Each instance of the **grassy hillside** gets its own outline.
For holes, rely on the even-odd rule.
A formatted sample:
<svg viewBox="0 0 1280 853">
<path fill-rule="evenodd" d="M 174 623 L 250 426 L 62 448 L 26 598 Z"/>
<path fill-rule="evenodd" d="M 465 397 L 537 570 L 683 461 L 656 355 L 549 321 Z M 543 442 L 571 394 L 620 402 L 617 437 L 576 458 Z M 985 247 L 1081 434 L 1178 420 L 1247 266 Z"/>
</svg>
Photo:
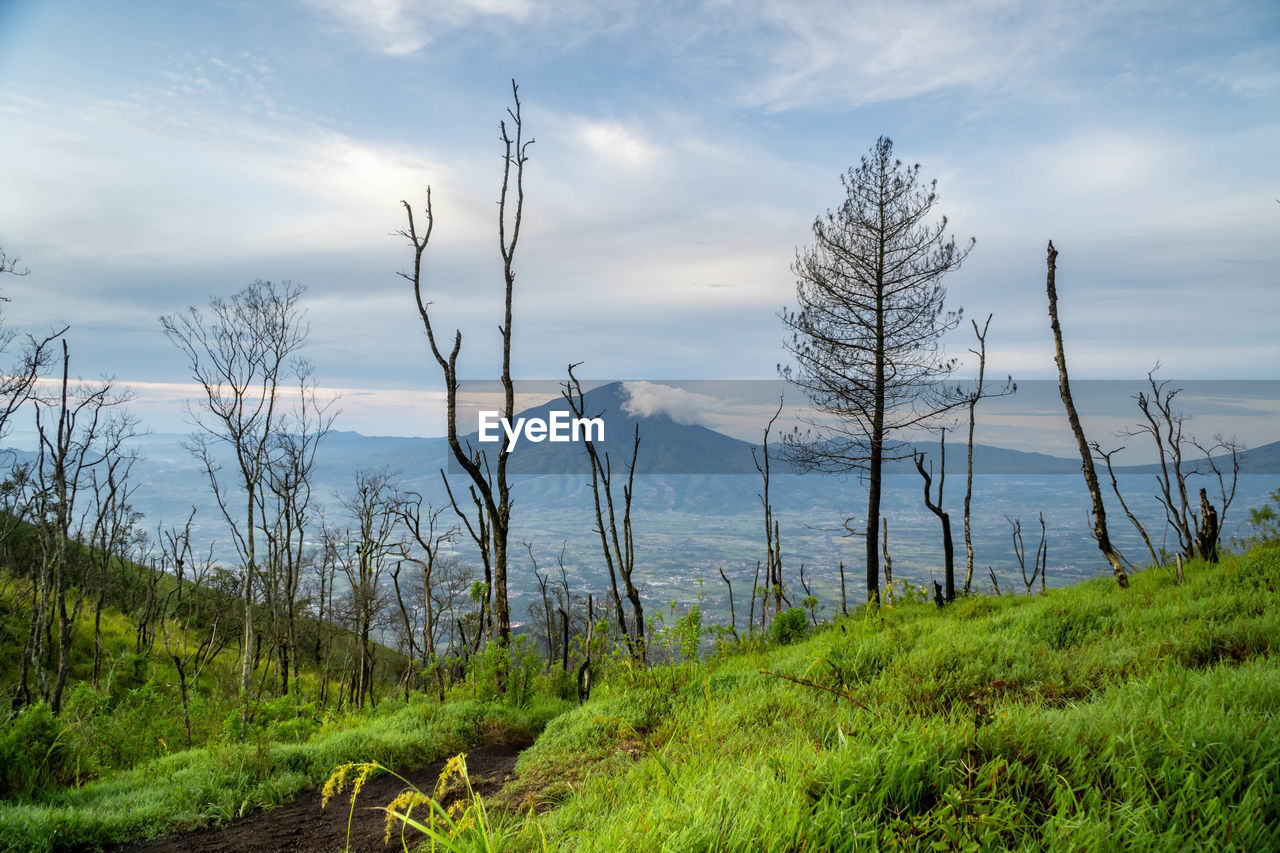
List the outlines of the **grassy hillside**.
<svg viewBox="0 0 1280 853">
<path fill-rule="evenodd" d="M 849 620 L 792 646 L 763 650 L 702 664 L 647 671 L 601 690 L 590 703 L 554 720 L 517 766 L 522 778 L 507 799 L 548 808 L 537 820 L 511 827 L 515 849 L 538 845 L 543 832 L 554 848 L 582 850 L 981 848 L 1280 850 L 1280 549 L 1273 544 L 1215 566 L 1193 565 L 1179 587 L 1170 568 L 1139 573 L 1127 593 L 1102 580 L 1032 598 L 973 598 L 942 611 L 924 603 L 896 607 L 874 617 Z"/>
<path fill-rule="evenodd" d="M 254 732 L 213 736 L 204 748 L 160 754 L 78 786 L 45 789 L 0 804 L 0 850 L 82 849 L 228 819 L 318 785 L 338 764 L 373 760 L 400 771 L 488 741 L 544 731 L 517 764 L 519 776 L 489 803 L 488 820 L 459 820 L 448 848 L 472 850 L 484 835 L 502 849 L 653 850 L 752 849 L 1280 849 L 1280 545 L 1270 544 L 1214 565 L 1190 564 L 1180 586 L 1169 568 L 1137 573 L 1128 592 L 1103 579 L 1039 596 L 964 599 L 944 609 L 913 601 L 841 621 L 790 644 L 730 649 L 707 661 L 639 670 L 620 657 L 605 661 L 591 701 L 579 707 L 545 695 L 563 692 L 562 678 L 535 679 L 544 696 L 495 698 L 491 675 L 477 671 L 442 704 L 423 696 L 346 716 L 267 705 Z M 24 733 L 8 726 L 0 741 L 38 742 L 41 721 L 33 714 Z M 73 721 L 58 738 L 74 737 Z"/>
<path fill-rule="evenodd" d="M 142 602 L 144 595 L 135 589 L 114 588 L 102 615 L 102 671 L 96 687 L 91 681 L 94 645 L 93 614 L 90 600 L 75 623 L 71 637 L 71 664 L 60 725 L 39 723 L 42 713 L 33 707 L 24 712 L 29 721 L 7 711 L 17 691 L 16 679 L 30 618 L 30 581 L 0 569 L 0 695 L 4 700 L 0 718 L 0 796 L 30 795 L 45 787 L 79 783 L 184 749 L 185 737 L 177 675 L 162 638 L 164 626 L 153 627 L 153 638 L 139 647 L 136 614 L 120 610 L 119 603 Z M 273 698 L 267 668 L 271 661 L 263 654 L 255 667 L 251 725 L 242 725 L 239 689 L 239 630 L 232 618 L 224 618 L 223 647 L 194 682 L 189 671 L 192 745 L 265 736 L 288 740 L 309 735 L 326 715 L 316 702 L 321 676 L 315 660 L 304 655 L 290 696 Z M 43 768 L 29 767 L 21 772 L 4 744 L 14 740 L 13 749 L 23 749 L 23 726 L 55 733 L 57 745 Z M 395 689 L 392 679 L 404 669 L 404 657 L 385 647 L 377 647 L 380 697 Z M 201 589 L 206 614 L 220 608 L 238 618 L 239 604 L 216 589 Z M 185 637 L 189 649 L 197 649 L 206 626 L 200 623 L 188 631 L 172 622 L 166 627 L 174 639 Z M 114 573 L 116 584 L 145 585 L 152 570 L 130 565 L 130 571 Z M 333 637 L 335 668 L 349 656 L 350 638 L 341 634 Z M 158 572 L 155 597 L 161 601 L 173 589 L 174 578 Z M 301 619 L 304 653 L 310 648 L 316 620 Z M 331 672 L 330 691 L 336 693 L 341 672 Z"/>
<path fill-rule="evenodd" d="M 386 702 L 379 709 L 330 718 L 301 739 L 261 736 L 248 743 L 227 742 L 171 754 L 87 784 L 22 800 L 0 801 L 0 850 L 9 853 L 67 850 L 91 850 L 236 818 L 256 808 L 270 808 L 305 790 L 320 786 L 336 765 L 359 760 L 376 760 L 391 766 L 418 766 L 495 739 L 529 738 L 553 715 L 563 709 L 563 703 L 539 701 L 522 710 L 494 702 L 455 700 L 442 705 L 418 695 L 408 703 Z"/>
</svg>

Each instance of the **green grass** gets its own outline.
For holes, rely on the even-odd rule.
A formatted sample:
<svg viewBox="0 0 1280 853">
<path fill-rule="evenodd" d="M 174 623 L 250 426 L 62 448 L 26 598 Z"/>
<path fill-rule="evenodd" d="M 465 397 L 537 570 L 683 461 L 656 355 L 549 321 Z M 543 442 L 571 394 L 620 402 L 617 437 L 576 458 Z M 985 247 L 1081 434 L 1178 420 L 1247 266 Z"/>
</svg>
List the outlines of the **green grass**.
<svg viewBox="0 0 1280 853">
<path fill-rule="evenodd" d="M 226 820 L 318 785 L 341 763 L 374 762 L 397 769 L 423 764 L 504 736 L 543 734 L 520 758 L 517 778 L 493 802 L 494 837 L 518 849 L 615 850 L 875 850 L 879 849 L 1280 850 L 1280 546 L 1273 543 L 1213 566 L 1193 562 L 1181 587 L 1168 568 L 1137 573 L 1126 592 L 1104 579 L 1040 596 L 967 599 L 945 608 L 914 602 L 846 619 L 789 645 L 747 648 L 704 662 L 638 670 L 619 657 L 607 664 L 590 701 L 581 707 L 538 696 L 523 711 L 481 695 L 482 677 L 456 687 L 446 705 L 417 695 L 408 704 L 385 699 L 376 710 L 338 717 L 280 702 L 263 708 L 251 733 L 211 735 L 205 748 L 134 759 L 138 766 L 71 787 L 0 804 L 0 850 L 84 849 Z M 113 740 L 131 740 L 124 727 Z"/>
<path fill-rule="evenodd" d="M 1127 593 L 1102 580 L 1032 598 L 971 599 L 939 611 L 931 605 L 908 605 L 845 621 L 795 645 L 615 678 L 586 705 L 554 720 L 517 766 L 522 778 L 505 796 L 549 810 L 524 826 L 516 846 L 538 846 L 543 831 L 554 848 L 590 850 L 843 849 L 1280 849 L 1280 548 L 1272 545 L 1215 566 L 1191 565 L 1185 585 L 1175 586 L 1171 568 L 1139 573 Z M 765 669 L 847 692 L 847 699 L 763 673 Z"/>
<path fill-rule="evenodd" d="M 44 851 L 95 848 L 228 820 L 255 808 L 275 806 L 302 790 L 318 787 L 338 764 L 369 759 L 395 769 L 419 766 L 498 738 L 532 737 L 550 718 L 564 709 L 564 703 L 542 699 L 521 710 L 493 703 L 464 700 L 441 704 L 416 696 L 408 703 L 385 701 L 378 710 L 336 718 L 303 743 L 268 742 L 219 745 L 172 754 L 110 777 L 26 803 L 0 803 L 0 851 Z"/>
<path fill-rule="evenodd" d="M 338 711 L 316 704 L 320 676 L 313 662 L 306 661 L 290 695 L 254 702 L 252 723 L 243 724 L 238 690 L 239 658 L 234 642 L 209 664 L 190 696 L 194 749 L 186 749 L 177 677 L 159 639 L 149 654 L 135 654 L 136 627 L 131 617 L 110 605 L 103 611 L 104 670 L 98 688 L 90 683 L 93 644 L 92 613 L 82 614 L 73 629 L 71 671 L 61 716 L 56 719 L 42 703 L 15 714 L 0 714 L 0 852 L 92 849 L 228 820 L 260 807 L 271 807 L 323 782 L 336 765 L 369 759 L 399 770 L 416 767 L 496 739 L 530 738 L 567 704 L 536 695 L 527 703 L 501 702 L 471 682 L 454 686 L 445 705 L 418 694 L 405 703 L 389 677 L 399 677 L 401 660 L 391 649 L 378 648 L 381 678 L 376 709 Z M 28 586 L 0 574 L 0 693 L 11 697 L 28 619 Z M 345 658 L 338 640 L 334 668 Z M 339 691 L 334 672 L 330 699 Z"/>
<path fill-rule="evenodd" d="M 69 675 L 55 745 L 47 739 L 38 745 L 49 754 L 47 772 L 32 775 L 31 784 L 14 784 L 7 767 L 26 757 L 8 751 L 4 731 L 24 723 L 7 709 L 18 694 L 17 677 L 30 617 L 30 582 L 0 570 L 0 725 L 0 799 L 67 785 L 77 785 L 184 750 L 186 742 L 177 674 L 160 637 L 143 653 L 136 653 L 137 628 L 134 617 L 109 604 L 101 614 L 103 653 L 99 685 L 91 684 L 94 644 L 92 606 L 87 604 L 72 629 Z M 289 696 L 273 697 L 271 672 L 263 674 L 276 663 L 264 652 L 253 675 L 252 726 L 241 726 L 243 703 L 239 690 L 240 666 L 237 625 L 222 630 L 233 638 L 205 668 L 194 685 L 192 667 L 188 668 L 192 745 L 198 747 L 231 740 L 302 741 L 311 736 L 329 712 L 317 704 L 322 674 L 317 663 L 306 654 L 310 644 L 302 644 L 301 671 L 291 680 Z M 378 702 L 400 695 L 394 682 L 403 672 L 404 658 L 388 647 L 375 646 Z M 329 705 L 335 704 L 341 676 L 338 669 L 349 653 L 351 638 L 340 634 L 334 637 L 329 689 Z M 188 648 L 197 648 L 203 635 L 197 629 L 186 633 Z M 234 602 L 219 602 L 214 592 L 204 591 L 217 604 L 232 608 Z M 315 625 L 311 619 L 301 621 L 304 632 Z M 159 584 L 173 584 L 166 575 Z"/>
</svg>

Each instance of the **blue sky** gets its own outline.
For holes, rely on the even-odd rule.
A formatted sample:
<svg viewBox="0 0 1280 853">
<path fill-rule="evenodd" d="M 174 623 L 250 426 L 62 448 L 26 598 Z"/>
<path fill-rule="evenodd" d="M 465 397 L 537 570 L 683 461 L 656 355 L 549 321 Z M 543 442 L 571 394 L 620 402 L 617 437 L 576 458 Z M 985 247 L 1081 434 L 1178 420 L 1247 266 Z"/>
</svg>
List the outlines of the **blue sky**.
<svg viewBox="0 0 1280 853">
<path fill-rule="evenodd" d="M 369 433 L 437 433 L 439 384 L 399 271 L 409 251 L 391 232 L 401 227 L 400 198 L 420 204 L 430 183 L 439 224 L 427 258 L 440 324 L 464 329 L 463 374 L 493 376 L 502 285 L 494 225 L 500 168 L 497 128 L 517 77 L 531 135 L 526 231 L 517 264 L 515 370 L 521 377 L 558 378 L 568 362 L 585 362 L 581 375 L 623 378 L 771 378 L 783 353 L 776 311 L 794 297 L 789 263 L 815 215 L 840 201 L 838 176 L 883 134 L 940 186 L 941 205 L 959 237 L 979 240 L 966 266 L 949 279 L 951 302 L 975 317 L 995 313 L 988 345 L 992 372 L 1030 378 L 1053 375 L 1043 293 L 1044 242 L 1058 245 L 1063 320 L 1073 369 L 1082 378 L 1138 377 L 1159 360 L 1166 377 L 1280 378 L 1280 291 L 1280 8 L 1272 2 L 687 3 L 467 2 L 79 3 L 0 3 L 0 246 L 21 254 L 32 275 L 2 281 L 9 323 L 25 329 L 69 322 L 75 363 L 83 375 L 113 374 L 138 390 L 138 411 L 158 430 L 180 430 L 185 367 L 159 329 L 158 315 L 231 293 L 255 278 L 302 280 L 310 288 L 311 352 L 323 384 L 343 392 L 343 427 Z"/>
</svg>

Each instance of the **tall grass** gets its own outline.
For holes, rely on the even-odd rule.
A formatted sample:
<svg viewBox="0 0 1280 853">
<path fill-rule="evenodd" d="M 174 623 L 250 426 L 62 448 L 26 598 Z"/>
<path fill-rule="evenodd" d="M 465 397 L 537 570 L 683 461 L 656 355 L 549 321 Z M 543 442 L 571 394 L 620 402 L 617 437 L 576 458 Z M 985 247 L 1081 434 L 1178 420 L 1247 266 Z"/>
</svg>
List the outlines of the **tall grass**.
<svg viewBox="0 0 1280 853">
<path fill-rule="evenodd" d="M 538 846 L 544 833 L 554 848 L 587 850 L 882 849 L 1280 849 L 1280 597 L 1280 548 L 1272 545 L 1214 566 L 1192 564 L 1185 584 L 1176 587 L 1172 569 L 1139 573 L 1126 593 L 1105 580 L 1032 598 L 972 599 L 944 609 L 913 604 L 851 619 L 798 644 L 644 674 L 628 685 L 608 684 L 592 702 L 553 721 L 517 766 L 521 779 L 509 795 L 547 810 L 514 845 Z M 811 688 L 769 672 L 812 683 Z"/>
<path fill-rule="evenodd" d="M 462 686 L 444 706 L 420 697 L 342 718 L 306 717 L 293 708 L 264 709 L 255 730 L 217 739 L 207 748 L 143 759 L 137 768 L 58 793 L 39 793 L 46 768 L 22 767 L 14 782 L 35 791 L 26 802 L 0 803 L 0 850 L 56 850 L 104 845 L 226 819 L 318 785 L 340 765 L 418 766 L 499 738 L 545 731 L 517 764 L 518 777 L 488 806 L 472 793 L 466 801 L 478 824 L 419 821 L 454 846 L 583 850 L 1139 849 L 1280 850 L 1280 547 L 1272 543 L 1214 566 L 1192 563 L 1181 586 L 1170 568 L 1137 573 L 1126 592 L 1103 580 L 1034 597 L 972 598 L 940 609 L 914 601 L 845 619 L 807 637 L 775 636 L 767 647 L 743 647 L 714 659 L 645 669 L 617 661 L 581 708 L 530 690 L 500 703 Z M 34 709 L 29 731 L 45 732 Z M 60 756 L 56 731 L 49 760 Z"/>
<path fill-rule="evenodd" d="M 333 719 L 301 743 L 268 742 L 229 743 L 172 754 L 110 777 L 26 803 L 0 802 L 0 851 L 48 851 L 110 845 L 234 818 L 256 808 L 274 806 L 303 790 L 320 786 L 335 766 L 354 761 L 375 761 L 390 767 L 417 767 L 498 738 L 532 737 L 550 718 L 564 709 L 564 703 L 537 699 L 524 709 L 466 699 L 440 705 L 421 696 L 407 703 L 383 702 L 379 710 Z"/>
</svg>

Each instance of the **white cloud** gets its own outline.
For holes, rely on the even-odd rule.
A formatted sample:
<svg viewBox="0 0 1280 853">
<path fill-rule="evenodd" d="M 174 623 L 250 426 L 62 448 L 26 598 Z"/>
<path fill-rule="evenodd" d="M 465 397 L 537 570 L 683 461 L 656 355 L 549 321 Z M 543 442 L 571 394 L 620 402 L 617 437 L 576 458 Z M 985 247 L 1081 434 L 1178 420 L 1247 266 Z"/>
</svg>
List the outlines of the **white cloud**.
<svg viewBox="0 0 1280 853">
<path fill-rule="evenodd" d="M 623 410 L 632 416 L 643 417 L 665 414 L 677 423 L 689 425 L 705 425 L 710 417 L 723 408 L 723 403 L 717 397 L 688 391 L 680 388 L 645 381 L 623 382 L 623 389 L 628 393 L 628 399 L 623 405 Z"/>
<path fill-rule="evenodd" d="M 467 159 L 453 157 L 460 167 L 447 167 L 416 147 L 356 138 L 301 121 L 288 123 L 191 107 L 156 107 L 157 97 L 146 105 L 134 100 L 96 100 L 62 110 L 26 111 L 9 122 L 15 133 L 0 141 L 0 157 L 25 163 L 0 199 L 0 216 L 17 224 L 7 238 L 32 249 L 52 237 L 62 257 L 219 259 L 262 257 L 287 252 L 341 251 L 388 244 L 387 234 L 402 226 L 401 197 L 420 204 L 428 183 L 434 184 L 436 204 L 450 220 L 451 239 L 480 232 L 489 222 L 488 206 L 462 189 Z M 75 241 L 60 239 L 69 230 L 78 233 Z"/>
<path fill-rule="evenodd" d="M 400 56 L 417 52 L 444 34 L 470 26 L 525 21 L 536 11 L 536 0 L 303 0 L 307 5 L 340 26 L 353 30 L 373 48 L 392 56 Z"/>
<path fill-rule="evenodd" d="M 952 87 L 1003 88 L 1017 83 L 1030 69 L 1043 67 L 1062 53 L 1087 15 L 1067 16 L 1058 3 L 1025 3 L 996 0 L 969 5 L 958 15 L 934 2 L 886 0 L 853 4 L 836 0 L 815 3 L 810 0 L 771 0 L 760 7 L 759 16 L 753 23 L 760 33 L 757 43 L 765 59 L 763 70 L 750 76 L 745 98 L 751 103 L 776 110 L 812 107 L 838 109 L 905 98 Z"/>
<path fill-rule="evenodd" d="M 603 160 L 630 169 L 642 168 L 653 162 L 659 155 L 659 150 L 640 133 L 617 122 L 583 120 L 578 130 L 578 136 L 590 153 Z"/>
</svg>

